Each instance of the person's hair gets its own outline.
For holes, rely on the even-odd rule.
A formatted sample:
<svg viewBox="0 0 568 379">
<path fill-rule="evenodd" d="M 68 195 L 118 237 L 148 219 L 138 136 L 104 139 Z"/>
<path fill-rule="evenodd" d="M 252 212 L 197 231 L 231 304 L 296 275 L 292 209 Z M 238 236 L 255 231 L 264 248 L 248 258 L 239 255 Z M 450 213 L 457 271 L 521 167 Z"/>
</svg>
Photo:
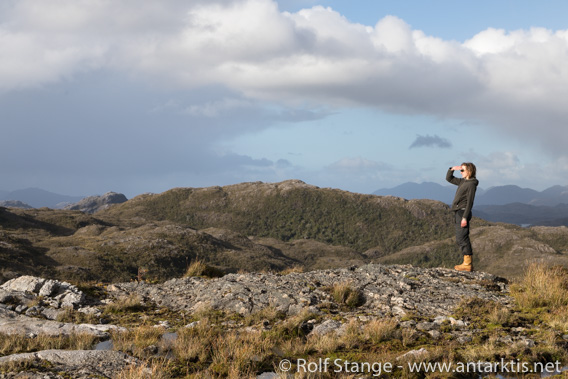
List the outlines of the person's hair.
<svg viewBox="0 0 568 379">
<path fill-rule="evenodd" d="M 476 167 L 473 163 L 469 162 L 465 162 L 461 164 L 463 165 L 461 166 L 465 166 L 467 170 L 470 174 L 470 178 L 476 178 Z"/>
</svg>

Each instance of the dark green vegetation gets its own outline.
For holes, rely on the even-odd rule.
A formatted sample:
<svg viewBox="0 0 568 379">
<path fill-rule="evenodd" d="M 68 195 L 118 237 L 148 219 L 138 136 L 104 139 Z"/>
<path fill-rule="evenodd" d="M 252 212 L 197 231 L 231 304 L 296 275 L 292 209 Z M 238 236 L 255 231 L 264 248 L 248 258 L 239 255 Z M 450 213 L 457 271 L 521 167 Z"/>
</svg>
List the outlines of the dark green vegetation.
<svg viewBox="0 0 568 379">
<path fill-rule="evenodd" d="M 351 193 L 334 189 L 321 189 L 295 180 L 275 184 L 247 183 L 223 187 L 197 188 L 179 188 L 153 195 L 142 195 L 92 216 L 76 211 L 41 209 L 23 210 L 0 208 L 0 282 L 17 274 L 31 274 L 67 280 L 129 281 L 133 279 L 162 280 L 183 275 L 192 262 L 199 260 L 226 272 L 243 271 L 281 270 L 299 266 L 305 270 L 342 267 L 370 262 L 393 263 L 410 263 L 420 266 L 438 266 L 453 267 L 460 259 L 453 241 L 452 219 L 447 206 L 440 202 L 428 200 L 412 200 Z M 472 233 L 476 268 L 504 276 L 519 275 L 528 260 L 538 259 L 559 264 L 568 264 L 568 230 L 564 228 L 524 228 L 503 224 L 492 224 L 475 218 Z"/>
</svg>

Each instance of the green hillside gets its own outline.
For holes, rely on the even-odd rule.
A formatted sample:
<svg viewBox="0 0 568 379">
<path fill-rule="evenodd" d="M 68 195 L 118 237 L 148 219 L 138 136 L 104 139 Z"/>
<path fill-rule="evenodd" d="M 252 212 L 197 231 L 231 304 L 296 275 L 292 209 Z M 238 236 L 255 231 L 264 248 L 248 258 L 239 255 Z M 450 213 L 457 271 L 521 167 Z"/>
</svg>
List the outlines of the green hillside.
<svg viewBox="0 0 568 379">
<path fill-rule="evenodd" d="M 198 230 L 211 227 L 227 229 L 246 235 L 262 237 L 271 237 L 281 241 L 289 241 L 299 239 L 311 239 L 328 244 L 348 247 L 360 251 L 376 248 L 387 254 L 435 239 L 445 238 L 451 235 L 451 218 L 447 206 L 439 202 L 427 200 L 406 200 L 399 198 L 357 194 L 335 189 L 324 189 L 308 185 L 299 181 L 287 181 L 275 184 L 247 183 L 223 187 L 173 189 L 162 194 L 141 196 L 97 214 L 101 219 L 129 221 L 136 223 L 161 220 L 166 220 L 190 226 Z"/>
<path fill-rule="evenodd" d="M 91 216 L 78 211 L 53 210 L 46 208 L 29 210 L 0 208 L 0 282 L 20 274 L 30 274 L 66 280 L 128 281 L 133 280 L 163 280 L 184 275 L 190 263 L 200 260 L 225 272 L 250 271 L 279 271 L 295 267 L 304 270 L 344 267 L 372 262 L 385 263 L 406 263 L 428 267 L 453 267 L 461 258 L 454 243 L 452 218 L 447 206 L 440 202 L 357 194 L 335 189 L 319 188 L 297 181 L 287 181 L 280 183 L 246 183 L 222 187 L 198 188 L 178 188 L 159 194 L 142 195 Z M 519 276 L 530 261 L 539 260 L 549 264 L 568 265 L 568 228 L 522 228 L 505 224 L 492 224 L 475 218 L 472 223 L 472 239 L 476 269 L 507 277 Z"/>
</svg>

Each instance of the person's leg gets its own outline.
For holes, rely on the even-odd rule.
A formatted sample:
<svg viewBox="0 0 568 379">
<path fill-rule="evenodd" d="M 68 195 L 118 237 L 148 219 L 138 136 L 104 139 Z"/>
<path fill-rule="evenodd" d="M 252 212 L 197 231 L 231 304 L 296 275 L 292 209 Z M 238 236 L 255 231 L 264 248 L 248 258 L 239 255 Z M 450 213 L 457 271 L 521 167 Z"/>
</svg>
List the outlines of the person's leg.
<svg viewBox="0 0 568 379">
<path fill-rule="evenodd" d="M 469 235 L 469 227 L 471 218 L 471 214 L 468 218 L 468 222 L 466 227 L 461 227 L 461 222 L 463 215 L 463 211 L 458 211 L 455 215 L 456 241 L 461 251 L 464 256 L 464 260 L 462 264 L 455 266 L 455 269 L 461 271 L 473 271 L 472 258 L 472 249 L 470 240 Z"/>
</svg>

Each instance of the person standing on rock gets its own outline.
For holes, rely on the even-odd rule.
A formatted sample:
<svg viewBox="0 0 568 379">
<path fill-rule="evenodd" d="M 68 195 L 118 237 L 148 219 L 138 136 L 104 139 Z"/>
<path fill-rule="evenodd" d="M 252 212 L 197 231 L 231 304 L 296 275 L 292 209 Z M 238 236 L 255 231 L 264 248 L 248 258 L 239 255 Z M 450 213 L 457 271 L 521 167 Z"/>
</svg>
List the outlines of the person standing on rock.
<svg viewBox="0 0 568 379">
<path fill-rule="evenodd" d="M 458 186 L 451 208 L 454 213 L 456 241 L 463 255 L 463 263 L 454 267 L 459 271 L 473 271 L 472 256 L 472 249 L 469 234 L 469 227 L 472 216 L 472 211 L 476 190 L 479 182 L 476 178 L 476 166 L 472 163 L 467 162 L 459 166 L 450 167 L 447 172 L 446 180 L 451 183 Z M 462 178 L 454 177 L 453 171 L 461 171 Z"/>
</svg>

